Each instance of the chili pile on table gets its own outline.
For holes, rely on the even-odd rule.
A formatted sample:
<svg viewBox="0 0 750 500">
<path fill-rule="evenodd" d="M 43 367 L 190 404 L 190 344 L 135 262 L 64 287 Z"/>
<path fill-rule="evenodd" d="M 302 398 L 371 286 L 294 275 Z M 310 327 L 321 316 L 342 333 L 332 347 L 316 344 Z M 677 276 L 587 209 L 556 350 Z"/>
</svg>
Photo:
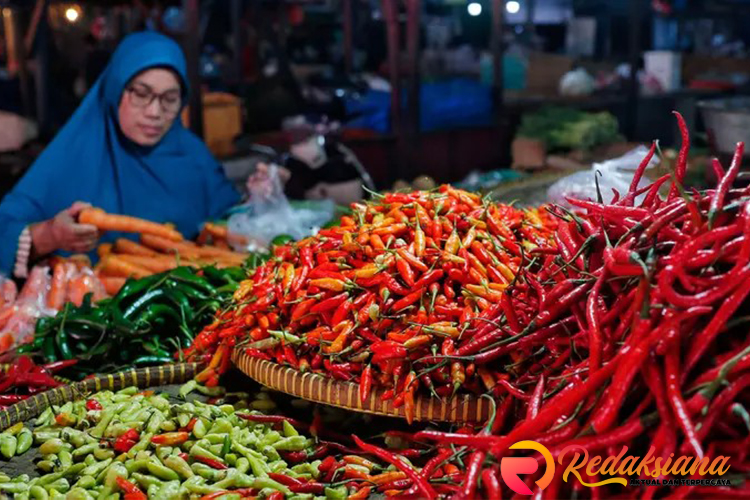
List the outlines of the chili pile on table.
<svg viewBox="0 0 750 500">
<path fill-rule="evenodd" d="M 229 349 L 241 345 L 250 355 L 360 383 L 363 399 L 376 384 L 411 414 L 417 388 L 445 398 L 459 391 L 490 394 L 498 407 L 492 422 L 477 435 L 469 427 L 452 433 L 431 430 L 397 436 L 433 458 L 419 472 L 391 452 L 358 441 L 363 451 L 388 460 L 405 474 L 388 491 L 428 498 L 454 493 L 464 498 L 500 496 L 500 460 L 515 442 L 531 439 L 547 447 L 556 461 L 570 444 L 584 447 L 592 457 L 615 456 L 627 445 L 633 456 L 645 456 L 650 446 L 658 458 L 729 456 L 733 487 L 692 484 L 632 490 L 636 496 L 748 496 L 749 484 L 744 475 L 750 468 L 750 417 L 746 409 L 750 387 L 750 347 L 745 314 L 750 286 L 750 187 L 735 188 L 744 146 L 739 144 L 729 169 L 712 163 L 719 182 L 715 189 L 686 191 L 683 187 L 689 142 L 684 120 L 677 115 L 684 141 L 673 172 L 640 189 L 639 184 L 656 144 L 638 168 L 627 193 L 616 193 L 613 202 L 570 200 L 576 211 L 553 206 L 531 211 L 489 203 L 473 195 L 444 186 L 436 193 L 389 194 L 371 203 L 355 205 L 353 216 L 342 218 L 341 225 L 295 244 L 276 248 L 275 257 L 240 286 L 233 305 L 218 314 L 216 320 L 199 335 L 188 356 L 213 354 L 212 362 L 198 378 L 213 383 L 228 363 Z M 551 499 L 581 491 L 580 482 L 565 482 L 559 473 L 542 493 L 534 483 L 543 470 L 524 476 L 526 486 Z M 610 485 L 590 491 L 594 496 L 623 494 Z M 582 479 L 592 484 L 602 478 L 582 472 Z M 561 458 L 564 466 L 573 458 L 570 453 Z"/>
<path fill-rule="evenodd" d="M 480 394 L 496 383 L 497 375 L 481 364 L 482 353 L 473 358 L 462 352 L 469 348 L 478 353 L 472 341 L 492 332 L 502 316 L 514 328 L 529 322 L 538 305 L 529 284 L 517 282 L 518 275 L 540 268 L 542 255 L 556 252 L 553 231 L 558 221 L 543 209 L 520 209 L 506 205 L 494 204 L 471 193 L 444 186 L 436 192 L 391 193 L 370 203 L 353 205 L 353 215 L 343 217 L 340 224 L 297 243 L 275 247 L 275 257 L 255 271 L 234 295 L 234 304 L 219 314 L 215 322 L 206 328 L 186 352 L 189 356 L 219 350 L 214 361 L 197 379 L 213 384 L 227 362 L 229 349 L 241 343 L 249 355 L 288 364 L 303 371 L 325 372 L 336 378 L 360 383 L 362 400 L 367 400 L 374 385 L 386 389 L 383 400 L 393 398 L 395 407 L 405 406 L 409 420 L 413 416 L 414 398 L 420 388 L 444 398 L 459 392 Z"/>
</svg>

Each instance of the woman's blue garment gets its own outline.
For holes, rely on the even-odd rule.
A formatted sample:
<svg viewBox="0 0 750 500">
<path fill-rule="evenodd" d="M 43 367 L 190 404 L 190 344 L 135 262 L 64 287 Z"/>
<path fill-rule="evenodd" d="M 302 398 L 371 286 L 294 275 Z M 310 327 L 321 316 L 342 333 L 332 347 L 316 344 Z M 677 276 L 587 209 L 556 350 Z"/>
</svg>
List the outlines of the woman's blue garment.
<svg viewBox="0 0 750 500">
<path fill-rule="evenodd" d="M 239 201 L 239 195 L 224 175 L 222 168 L 199 139 L 183 127 L 178 117 L 169 131 L 157 145 L 147 148 L 136 145 L 123 136 L 118 126 L 118 106 L 125 87 L 133 77 L 144 70 L 155 67 L 171 68 L 181 77 L 184 103 L 187 95 L 186 63 L 180 47 L 169 38 L 155 32 L 141 32 L 127 36 L 117 48 L 109 64 L 74 114 L 11 192 L 0 202 L 0 273 L 10 274 L 15 261 L 18 238 L 24 226 L 51 218 L 77 201 L 86 201 L 109 212 L 139 217 L 159 222 L 173 222 L 186 237 L 194 237 L 203 221 L 219 217 L 230 207 Z M 102 240 L 111 241 L 123 234 L 107 233 Z"/>
</svg>

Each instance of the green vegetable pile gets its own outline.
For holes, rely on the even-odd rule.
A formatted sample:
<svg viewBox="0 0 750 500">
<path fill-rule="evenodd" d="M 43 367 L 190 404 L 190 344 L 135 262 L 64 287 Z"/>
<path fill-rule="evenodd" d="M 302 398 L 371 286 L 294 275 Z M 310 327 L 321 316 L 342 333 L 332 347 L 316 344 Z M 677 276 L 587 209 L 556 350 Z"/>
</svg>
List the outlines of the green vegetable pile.
<svg viewBox="0 0 750 500">
<path fill-rule="evenodd" d="M 212 321 L 215 313 L 226 299 L 232 295 L 246 275 L 245 270 L 238 268 L 219 269 L 208 267 L 198 270 L 186 267 L 180 267 L 170 271 L 137 280 L 129 280 L 115 296 L 92 305 L 89 296 L 79 308 L 69 303 L 55 317 L 41 318 L 37 323 L 33 342 L 22 347 L 22 352 L 39 352 L 46 363 L 64 359 L 79 359 L 71 375 L 80 377 L 93 373 L 114 372 L 130 366 L 162 364 L 174 361 L 172 353 L 192 344 L 193 334 Z"/>
<path fill-rule="evenodd" d="M 272 478 L 292 478 L 301 483 L 317 480 L 320 461 L 304 461 L 291 467 L 280 457 L 279 452 L 312 450 L 315 441 L 301 435 L 286 421 L 280 432 L 272 429 L 272 424 L 249 421 L 247 417 L 258 413 L 244 410 L 246 403 L 211 405 L 196 401 L 173 405 L 166 395 L 152 395 L 132 387 L 115 393 L 104 391 L 82 400 L 48 408 L 37 420 L 33 438 L 42 456 L 37 465 L 44 475 L 32 479 L 25 474 L 13 479 L 0 476 L 0 491 L 15 495 L 16 499 L 112 500 L 121 498 L 180 499 L 193 499 L 223 491 L 244 494 L 251 489 L 262 498 L 281 495 L 299 500 L 312 499 L 312 494 L 293 494 L 288 487 Z M 340 492 L 335 488 L 327 488 L 327 496 L 333 498 Z M 28 434 L 25 442 L 31 443 Z"/>
<path fill-rule="evenodd" d="M 545 107 L 535 112 L 524 114 L 517 136 L 544 141 L 548 151 L 557 151 L 580 150 L 589 151 L 598 146 L 615 142 L 621 141 L 623 137 L 619 134 L 617 119 L 609 112 L 593 113 L 565 107 Z"/>
</svg>

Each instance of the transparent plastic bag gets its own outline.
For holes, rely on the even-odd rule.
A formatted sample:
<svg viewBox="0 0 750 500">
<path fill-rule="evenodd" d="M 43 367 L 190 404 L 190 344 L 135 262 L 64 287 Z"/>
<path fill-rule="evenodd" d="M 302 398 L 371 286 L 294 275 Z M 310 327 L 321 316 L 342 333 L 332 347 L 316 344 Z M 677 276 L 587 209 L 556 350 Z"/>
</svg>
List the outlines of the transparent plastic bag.
<svg viewBox="0 0 750 500">
<path fill-rule="evenodd" d="M 319 228 L 333 217 L 335 205 L 332 201 L 328 200 L 312 204 L 308 203 L 305 207 L 295 208 L 289 202 L 284 193 L 277 165 L 269 165 L 268 170 L 270 183 L 262 185 L 250 185 L 250 200 L 237 212 L 230 216 L 227 223 L 230 243 L 237 251 L 253 251 L 268 247 L 273 238 L 280 235 L 288 235 L 296 239 L 302 239 L 315 233 Z"/>
<path fill-rule="evenodd" d="M 48 307 L 47 302 L 51 284 L 50 268 L 46 266 L 37 266 L 32 269 L 26 282 L 17 297 L 14 303 L 6 305 L 0 315 L 6 319 L 0 321 L 0 346 L 6 349 L 18 344 L 28 342 L 32 340 L 37 319 L 41 317 L 54 315 L 56 311 Z"/>
<path fill-rule="evenodd" d="M 590 170 L 577 172 L 559 180 L 549 187 L 547 194 L 550 202 L 571 207 L 565 198 L 575 198 L 585 200 L 597 200 L 597 190 L 595 177 L 598 177 L 599 190 L 605 203 L 611 202 L 614 198 L 614 189 L 622 198 L 628 190 L 635 171 L 648 152 L 648 148 L 639 146 L 621 157 L 593 164 Z M 655 154 L 646 169 L 658 165 L 659 161 Z M 644 176 L 639 183 L 639 188 L 648 185 L 649 181 Z M 636 204 L 642 199 L 641 195 L 636 200 Z"/>
</svg>

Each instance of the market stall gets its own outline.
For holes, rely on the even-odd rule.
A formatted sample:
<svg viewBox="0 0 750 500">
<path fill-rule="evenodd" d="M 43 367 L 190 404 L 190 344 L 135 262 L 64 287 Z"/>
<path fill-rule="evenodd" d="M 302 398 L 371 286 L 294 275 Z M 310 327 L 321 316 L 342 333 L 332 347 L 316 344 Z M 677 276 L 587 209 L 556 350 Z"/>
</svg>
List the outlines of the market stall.
<svg viewBox="0 0 750 500">
<path fill-rule="evenodd" d="M 684 121 L 677 115 L 683 141 L 671 171 L 658 176 L 651 167 L 657 143 L 631 167 L 626 189 L 564 200 L 525 208 L 446 185 L 433 190 L 374 193 L 327 226 L 295 241 L 283 237 L 253 255 L 228 249 L 233 236 L 226 226 L 207 224 L 197 243 L 187 242 L 172 227 L 89 209 L 80 216 L 103 230 L 140 232 L 140 243 L 125 239 L 100 249 L 101 262 L 93 266 L 73 256 L 29 277 L 44 305 L 21 346 L 9 351 L 0 384 L 0 456 L 0 490 L 17 498 L 341 498 L 499 498 L 533 494 L 541 498 L 745 498 L 748 494 L 750 346 L 745 328 L 750 290 L 750 196 L 739 171 L 745 148 L 740 142 L 729 165 L 712 162 L 717 184 L 705 190 L 685 188 L 690 138 Z M 9 285 L 3 296 L 10 320 L 24 312 Z M 99 280 L 122 279 L 106 298 Z M 93 288 L 79 291 L 81 276 L 90 277 Z"/>
</svg>

